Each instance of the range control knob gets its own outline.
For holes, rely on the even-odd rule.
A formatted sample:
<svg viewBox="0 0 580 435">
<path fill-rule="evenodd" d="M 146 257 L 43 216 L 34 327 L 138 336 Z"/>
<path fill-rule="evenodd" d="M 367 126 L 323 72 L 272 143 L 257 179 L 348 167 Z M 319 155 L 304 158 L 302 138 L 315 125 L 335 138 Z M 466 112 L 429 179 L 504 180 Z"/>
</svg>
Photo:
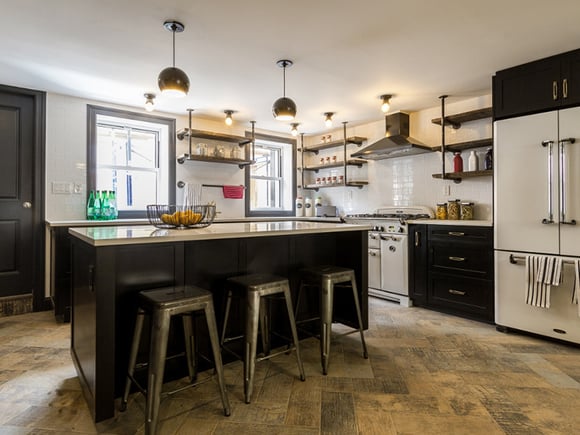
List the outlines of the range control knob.
<svg viewBox="0 0 580 435">
<path fill-rule="evenodd" d="M 404 231 L 405 230 L 401 227 L 399 227 L 398 231 L 399 233 L 403 233 Z"/>
</svg>

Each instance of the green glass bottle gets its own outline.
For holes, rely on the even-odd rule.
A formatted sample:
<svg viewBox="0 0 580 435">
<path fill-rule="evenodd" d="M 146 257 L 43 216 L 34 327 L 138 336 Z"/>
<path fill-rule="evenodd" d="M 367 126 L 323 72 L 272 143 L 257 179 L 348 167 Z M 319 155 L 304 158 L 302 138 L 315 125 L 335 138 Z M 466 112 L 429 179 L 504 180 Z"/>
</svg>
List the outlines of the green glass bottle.
<svg viewBox="0 0 580 435">
<path fill-rule="evenodd" d="M 118 217 L 118 211 L 115 191 L 111 190 L 110 192 L 109 190 L 109 203 L 110 215 L 110 219 L 117 219 Z"/>
<path fill-rule="evenodd" d="M 92 189 L 89 193 L 89 196 L 87 202 L 86 212 L 86 216 L 87 220 L 94 220 L 95 218 L 94 208 L 95 202 L 95 193 Z"/>
<path fill-rule="evenodd" d="M 111 218 L 111 214 L 109 198 L 109 192 L 105 190 L 105 191 L 102 192 L 101 209 L 101 220 L 110 220 Z"/>
<path fill-rule="evenodd" d="M 101 220 L 101 215 L 102 195 L 101 191 L 97 190 L 95 193 L 94 200 L 93 219 L 96 220 Z"/>
</svg>

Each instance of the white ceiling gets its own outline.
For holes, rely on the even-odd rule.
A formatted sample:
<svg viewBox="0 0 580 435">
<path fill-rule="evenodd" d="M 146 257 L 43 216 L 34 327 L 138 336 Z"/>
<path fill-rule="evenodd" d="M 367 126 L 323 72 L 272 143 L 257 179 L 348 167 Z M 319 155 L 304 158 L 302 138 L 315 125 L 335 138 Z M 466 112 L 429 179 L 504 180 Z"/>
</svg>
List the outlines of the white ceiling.
<svg viewBox="0 0 580 435">
<path fill-rule="evenodd" d="M 358 123 L 381 119 L 379 95 L 393 93 L 392 110 L 413 111 L 438 105 L 438 95 L 449 94 L 454 100 L 491 93 L 491 76 L 497 70 L 580 47 L 580 0 L 408 0 L 395 2 L 386 0 L 250 0 L 236 1 L 148 0 L 3 0 L 0 18 L 0 83 L 83 97 L 100 101 L 142 107 L 145 92 L 157 93 L 156 110 L 186 115 L 186 108 L 193 107 L 197 116 L 222 117 L 225 109 L 236 109 L 235 120 L 246 123 L 256 119 L 258 128 L 288 133 L 290 124 L 274 120 L 271 113 L 272 103 L 282 95 L 282 69 L 275 65 L 278 59 L 292 59 L 295 65 L 286 71 L 286 94 L 297 103 L 300 130 L 308 134 L 324 131 L 323 112 L 336 112 L 335 120 Z M 185 32 L 176 34 L 176 66 L 188 73 L 191 83 L 189 95 L 181 100 L 158 95 L 157 75 L 172 62 L 171 33 L 164 29 L 163 21 L 173 18 L 185 24 Z"/>
</svg>

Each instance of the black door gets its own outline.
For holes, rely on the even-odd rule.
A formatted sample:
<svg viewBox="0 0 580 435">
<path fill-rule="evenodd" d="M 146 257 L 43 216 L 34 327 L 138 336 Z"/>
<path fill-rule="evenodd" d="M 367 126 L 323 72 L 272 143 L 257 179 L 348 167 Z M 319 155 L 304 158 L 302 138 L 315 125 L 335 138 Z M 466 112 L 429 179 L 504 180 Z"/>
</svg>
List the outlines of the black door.
<svg viewBox="0 0 580 435">
<path fill-rule="evenodd" d="M 40 309 L 44 300 L 43 277 L 42 210 L 43 206 L 42 195 L 44 124 L 44 93 L 0 86 L 0 277 L 0 297 L 28 294 L 34 294 L 34 309 Z"/>
</svg>

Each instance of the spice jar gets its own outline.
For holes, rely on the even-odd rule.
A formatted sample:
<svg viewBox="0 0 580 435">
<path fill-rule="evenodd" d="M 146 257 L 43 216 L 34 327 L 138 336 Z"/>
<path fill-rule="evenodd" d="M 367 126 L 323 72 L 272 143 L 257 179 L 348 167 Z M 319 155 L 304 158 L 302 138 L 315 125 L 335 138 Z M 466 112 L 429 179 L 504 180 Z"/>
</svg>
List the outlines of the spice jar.
<svg viewBox="0 0 580 435">
<path fill-rule="evenodd" d="M 436 219 L 441 220 L 446 220 L 448 217 L 447 208 L 447 204 L 445 203 L 437 203 L 436 210 Z"/>
<path fill-rule="evenodd" d="M 460 218 L 460 202 L 457 198 L 457 200 L 452 200 L 448 201 L 447 208 L 447 215 L 449 220 L 459 220 Z"/>
<path fill-rule="evenodd" d="M 461 204 L 460 211 L 461 217 L 460 215 L 461 220 L 473 220 L 474 204 L 473 202 L 462 202 Z"/>
</svg>

